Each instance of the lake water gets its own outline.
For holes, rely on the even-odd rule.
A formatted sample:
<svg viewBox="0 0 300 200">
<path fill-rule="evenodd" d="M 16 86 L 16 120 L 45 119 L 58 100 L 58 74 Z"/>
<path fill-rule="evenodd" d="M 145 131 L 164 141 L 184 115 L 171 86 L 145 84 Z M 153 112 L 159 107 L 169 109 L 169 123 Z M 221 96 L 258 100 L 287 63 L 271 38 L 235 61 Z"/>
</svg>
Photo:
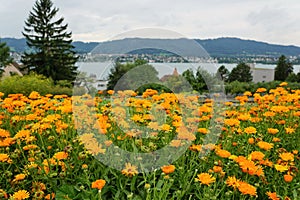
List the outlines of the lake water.
<svg viewBox="0 0 300 200">
<path fill-rule="evenodd" d="M 179 74 L 183 73 L 185 70 L 190 69 L 196 70 L 199 66 L 211 73 L 216 73 L 217 69 L 222 65 L 223 65 L 230 71 L 238 64 L 216 63 L 148 63 L 150 64 L 157 70 L 159 74 L 159 79 L 163 76 L 168 74 L 172 74 L 175 68 L 176 68 Z M 113 68 L 114 64 L 113 62 L 81 62 L 77 63 L 79 67 L 79 71 L 86 72 L 88 75 L 93 74 L 97 75 L 98 80 L 99 79 L 107 79 L 109 72 L 110 74 L 110 69 Z M 256 65 L 255 63 L 255 68 L 264 68 L 273 69 L 277 66 L 276 65 L 272 65 L 264 64 L 257 63 Z M 300 65 L 294 65 L 294 72 L 296 73 L 300 72 Z"/>
</svg>

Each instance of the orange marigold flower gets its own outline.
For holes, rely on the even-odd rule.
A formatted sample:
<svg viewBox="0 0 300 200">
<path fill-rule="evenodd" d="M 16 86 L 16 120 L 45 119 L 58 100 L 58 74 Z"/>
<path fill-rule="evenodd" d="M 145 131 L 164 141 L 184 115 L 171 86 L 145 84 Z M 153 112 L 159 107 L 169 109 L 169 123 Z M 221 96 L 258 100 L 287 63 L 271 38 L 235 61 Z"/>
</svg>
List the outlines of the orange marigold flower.
<svg viewBox="0 0 300 200">
<path fill-rule="evenodd" d="M 239 126 L 240 122 L 238 119 L 232 119 L 234 118 L 230 119 L 225 119 L 224 122 L 226 125 L 231 126 Z"/>
<path fill-rule="evenodd" d="M 276 192 L 271 193 L 273 192 L 268 192 L 266 193 L 270 200 L 279 200 L 281 199 L 277 196 Z"/>
<path fill-rule="evenodd" d="M 64 152 L 58 152 L 54 154 L 53 158 L 58 160 L 62 160 L 67 158 L 68 157 L 68 153 Z"/>
<path fill-rule="evenodd" d="M 280 142 L 282 140 L 279 138 L 275 137 L 271 140 L 274 142 Z"/>
<path fill-rule="evenodd" d="M 216 149 L 216 154 L 221 157 L 223 158 L 227 158 L 231 156 L 231 153 L 229 151 L 221 149 L 217 150 Z"/>
<path fill-rule="evenodd" d="M 206 134 L 210 132 L 205 128 L 198 128 L 198 132 L 204 134 Z"/>
<path fill-rule="evenodd" d="M 111 95 L 115 93 L 114 92 L 113 90 L 109 90 L 108 89 L 107 94 Z"/>
<path fill-rule="evenodd" d="M 168 165 L 166 166 L 162 166 L 161 169 L 165 174 L 169 174 L 174 172 L 175 170 L 175 166 L 173 165 Z"/>
<path fill-rule="evenodd" d="M 294 154 L 290 153 L 281 153 L 279 156 L 282 160 L 287 161 L 294 161 Z"/>
<path fill-rule="evenodd" d="M 295 129 L 291 128 L 285 128 L 286 133 L 289 134 L 296 132 L 295 131 Z"/>
<path fill-rule="evenodd" d="M 25 174 L 18 174 L 16 175 L 15 176 L 15 177 L 13 181 L 13 182 L 17 181 L 24 180 L 26 176 Z"/>
<path fill-rule="evenodd" d="M 106 181 L 102 179 L 99 179 L 97 180 L 93 182 L 92 181 L 92 186 L 90 186 L 94 189 L 96 189 L 100 190 L 105 186 L 106 182 Z"/>
<path fill-rule="evenodd" d="M 268 117 L 273 117 L 277 114 L 276 113 L 269 111 L 268 111 L 264 113 L 263 116 Z"/>
<path fill-rule="evenodd" d="M 8 162 L 9 163 L 13 161 L 10 159 L 8 154 L 6 154 L 0 153 L 0 162 Z"/>
<path fill-rule="evenodd" d="M 193 144 L 189 147 L 190 150 L 200 152 L 202 149 L 202 145 L 198 144 L 199 145 Z"/>
<path fill-rule="evenodd" d="M 289 84 L 287 82 L 283 82 L 278 85 L 282 87 L 284 86 L 287 86 Z"/>
<path fill-rule="evenodd" d="M 247 194 L 252 196 L 256 196 L 256 188 L 253 186 L 245 182 L 241 181 L 239 183 L 238 189 L 242 194 L 247 195 Z"/>
<path fill-rule="evenodd" d="M 198 182 L 199 180 L 201 184 L 208 185 L 208 186 L 212 183 L 214 183 L 216 179 L 214 178 L 216 177 L 211 177 L 213 176 L 207 173 L 203 173 L 196 175 L 199 177 L 194 180 Z"/>
<path fill-rule="evenodd" d="M 259 161 L 263 160 L 264 156 L 265 156 L 262 152 L 258 151 L 254 151 L 252 152 L 251 152 L 250 156 L 252 161 L 258 160 Z"/>
<path fill-rule="evenodd" d="M 121 171 L 123 175 L 130 177 L 134 176 L 138 174 L 137 168 L 138 167 L 130 164 L 131 163 L 126 163 L 125 166 L 125 168 Z"/>
<path fill-rule="evenodd" d="M 256 91 L 256 93 L 262 93 L 267 91 L 266 88 L 258 88 Z"/>
<path fill-rule="evenodd" d="M 249 144 L 254 144 L 255 141 L 254 138 L 249 138 L 248 141 Z"/>
<path fill-rule="evenodd" d="M 289 174 L 285 174 L 287 175 L 284 175 L 284 181 L 288 183 L 292 181 L 293 180 L 293 176 Z"/>
<path fill-rule="evenodd" d="M 275 134 L 279 132 L 279 130 L 275 128 L 269 128 L 267 129 L 268 133 L 273 134 Z"/>
<path fill-rule="evenodd" d="M 218 166 L 214 166 L 213 169 L 213 170 L 215 173 L 219 173 L 223 172 L 222 167 Z"/>
<path fill-rule="evenodd" d="M 226 181 L 226 184 L 231 187 L 236 188 L 238 188 L 240 184 L 239 185 L 240 180 L 233 176 L 229 176 Z"/>
<path fill-rule="evenodd" d="M 250 126 L 250 127 L 245 128 L 244 131 L 245 133 L 250 134 L 255 134 L 257 132 L 255 127 Z"/>
<path fill-rule="evenodd" d="M 14 200 L 21 200 L 29 198 L 29 196 L 30 196 L 28 191 L 24 190 L 20 190 L 16 192 L 15 192 L 12 197 L 13 197 Z"/>
<path fill-rule="evenodd" d="M 274 144 L 262 141 L 259 141 L 257 144 L 259 147 L 260 148 L 264 150 L 269 150 L 273 148 Z"/>
</svg>

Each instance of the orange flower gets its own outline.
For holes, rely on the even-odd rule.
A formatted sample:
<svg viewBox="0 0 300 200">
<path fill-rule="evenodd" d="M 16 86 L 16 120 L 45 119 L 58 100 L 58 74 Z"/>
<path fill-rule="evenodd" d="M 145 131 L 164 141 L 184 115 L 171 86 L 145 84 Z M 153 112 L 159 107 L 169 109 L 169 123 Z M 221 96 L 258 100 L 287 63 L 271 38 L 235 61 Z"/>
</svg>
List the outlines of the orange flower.
<svg viewBox="0 0 300 200">
<path fill-rule="evenodd" d="M 21 200 L 29 198 L 29 196 L 30 196 L 28 191 L 24 190 L 20 190 L 16 192 L 15 192 L 12 197 L 13 197 L 14 200 Z"/>
<path fill-rule="evenodd" d="M 279 200 L 281 199 L 277 196 L 276 192 L 272 192 L 274 193 L 270 192 L 265 193 L 267 194 L 270 200 Z"/>
<path fill-rule="evenodd" d="M 245 182 L 241 181 L 239 181 L 239 184 L 238 189 L 241 193 L 245 195 L 247 194 L 252 196 L 256 196 L 256 188 L 253 186 Z"/>
<path fill-rule="evenodd" d="M 222 167 L 218 166 L 214 166 L 213 169 L 213 170 L 215 173 L 219 173 L 223 172 Z"/>
<path fill-rule="evenodd" d="M 284 175 L 284 178 L 285 182 L 289 183 L 290 182 L 293 180 L 293 176 L 289 174 L 285 174 L 287 175 Z"/>
<path fill-rule="evenodd" d="M 237 177 L 231 176 L 229 176 L 226 181 L 226 184 L 231 187 L 236 188 L 238 188 L 240 186 L 239 182 L 241 181 L 235 178 Z"/>
<path fill-rule="evenodd" d="M 258 131 L 255 130 L 257 129 L 251 126 L 244 129 L 244 131 L 245 133 L 250 134 L 254 134 Z"/>
<path fill-rule="evenodd" d="M 274 144 L 262 141 L 259 141 L 257 144 L 259 147 L 260 148 L 264 150 L 269 150 L 273 148 Z"/>
<path fill-rule="evenodd" d="M 295 131 L 295 129 L 291 128 L 285 128 L 286 133 L 289 134 L 296 132 Z"/>
<path fill-rule="evenodd" d="M 13 182 L 17 181 L 24 180 L 26 176 L 25 174 L 18 174 L 16 175 L 15 176 L 15 177 L 13 181 Z"/>
<path fill-rule="evenodd" d="M 239 126 L 240 122 L 238 119 L 232 119 L 234 118 L 230 119 L 225 119 L 224 122 L 226 125 L 231 126 Z"/>
<path fill-rule="evenodd" d="M 130 164 L 131 163 L 127 163 L 126 162 L 125 167 L 122 171 L 122 174 L 126 176 L 130 177 L 134 176 L 138 174 L 137 168 L 138 167 Z"/>
<path fill-rule="evenodd" d="M 92 188 L 100 190 L 105 186 L 106 182 L 106 181 L 102 179 L 99 179 L 97 180 L 93 182 L 92 183 L 92 187 L 91 185 Z"/>
<path fill-rule="evenodd" d="M 287 161 L 294 161 L 294 155 L 291 153 L 281 153 L 279 156 L 282 160 Z"/>
<path fill-rule="evenodd" d="M 208 185 L 208 186 L 212 183 L 214 183 L 216 179 L 214 178 L 216 177 L 211 177 L 213 176 L 207 173 L 203 173 L 196 175 L 199 177 L 194 180 L 198 182 L 199 180 L 201 184 Z"/>
<path fill-rule="evenodd" d="M 257 161 L 261 161 L 264 157 L 265 156 L 262 152 L 258 151 L 253 151 L 250 155 L 252 161 L 259 160 Z"/>
<path fill-rule="evenodd" d="M 216 150 L 216 154 L 221 157 L 223 158 L 227 158 L 231 156 L 231 153 L 229 151 L 220 149 L 218 150 Z"/>
<path fill-rule="evenodd" d="M 279 130 L 275 128 L 268 128 L 267 132 L 268 130 L 268 133 L 272 134 L 275 134 L 279 132 Z"/>
<path fill-rule="evenodd" d="M 64 152 L 58 152 L 54 154 L 53 158 L 58 160 L 62 160 L 67 158 L 68 157 L 68 153 Z"/>
<path fill-rule="evenodd" d="M 161 167 L 161 169 L 165 174 L 169 174 L 174 172 L 175 170 L 175 166 L 173 165 L 167 165 L 169 166 L 165 166 Z"/>
<path fill-rule="evenodd" d="M 254 138 L 249 138 L 248 141 L 249 144 L 254 144 L 255 141 Z"/>
<path fill-rule="evenodd" d="M 205 128 L 198 128 L 198 132 L 203 134 L 207 134 L 209 131 Z"/>
<path fill-rule="evenodd" d="M 256 91 L 256 93 L 261 93 L 266 92 L 266 88 L 258 88 Z"/>
<path fill-rule="evenodd" d="M 188 148 L 192 151 L 200 152 L 202 149 L 202 145 L 198 144 L 199 145 L 193 144 Z"/>
</svg>

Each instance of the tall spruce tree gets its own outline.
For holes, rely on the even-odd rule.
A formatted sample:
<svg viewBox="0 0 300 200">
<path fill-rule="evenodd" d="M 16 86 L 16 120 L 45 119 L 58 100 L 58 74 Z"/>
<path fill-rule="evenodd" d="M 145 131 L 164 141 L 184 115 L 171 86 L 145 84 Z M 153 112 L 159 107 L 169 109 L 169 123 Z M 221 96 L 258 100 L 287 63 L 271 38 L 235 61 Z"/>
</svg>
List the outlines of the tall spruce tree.
<svg viewBox="0 0 300 200">
<path fill-rule="evenodd" d="M 286 80 L 289 75 L 293 72 L 293 67 L 291 63 L 287 61 L 286 57 L 283 55 L 281 55 L 278 60 L 277 65 L 275 69 L 275 80 L 284 81 Z"/>
<path fill-rule="evenodd" d="M 33 71 L 51 78 L 56 82 L 60 80 L 66 80 L 73 81 L 75 78 L 77 73 L 75 63 L 77 62 L 78 58 L 75 53 L 71 37 L 72 33 L 67 31 L 68 24 L 63 24 L 64 17 L 56 19 L 56 15 L 59 9 L 53 6 L 52 0 L 37 0 L 34 5 L 27 20 L 26 20 L 23 34 L 26 38 L 27 45 L 30 47 L 30 51 L 25 51 L 21 60 L 24 64 L 26 69 L 29 71 Z"/>
</svg>

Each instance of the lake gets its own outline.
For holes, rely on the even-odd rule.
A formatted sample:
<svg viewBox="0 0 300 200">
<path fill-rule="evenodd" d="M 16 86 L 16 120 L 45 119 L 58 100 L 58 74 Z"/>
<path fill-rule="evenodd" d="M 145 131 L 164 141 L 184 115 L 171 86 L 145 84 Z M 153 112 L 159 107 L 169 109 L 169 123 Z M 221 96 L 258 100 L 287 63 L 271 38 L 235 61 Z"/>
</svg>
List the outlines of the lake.
<svg viewBox="0 0 300 200">
<path fill-rule="evenodd" d="M 211 73 L 216 73 L 217 69 L 222 65 L 223 65 L 230 71 L 238 64 L 218 63 L 148 63 L 150 64 L 157 70 L 159 74 L 158 75 L 160 79 L 163 76 L 168 74 L 172 74 L 174 70 L 174 68 L 176 68 L 179 74 L 183 73 L 185 70 L 190 69 L 196 70 L 199 66 Z M 77 64 L 79 67 L 79 71 L 86 72 L 88 75 L 93 74 L 97 75 L 98 80 L 99 79 L 107 79 L 109 73 L 111 68 L 113 68 L 114 64 L 113 62 L 78 62 Z M 255 63 L 255 68 L 264 68 L 273 69 L 277 66 L 275 65 L 263 64 L 257 63 L 256 65 Z M 300 72 L 300 65 L 294 65 L 294 72 L 296 73 Z"/>
</svg>

